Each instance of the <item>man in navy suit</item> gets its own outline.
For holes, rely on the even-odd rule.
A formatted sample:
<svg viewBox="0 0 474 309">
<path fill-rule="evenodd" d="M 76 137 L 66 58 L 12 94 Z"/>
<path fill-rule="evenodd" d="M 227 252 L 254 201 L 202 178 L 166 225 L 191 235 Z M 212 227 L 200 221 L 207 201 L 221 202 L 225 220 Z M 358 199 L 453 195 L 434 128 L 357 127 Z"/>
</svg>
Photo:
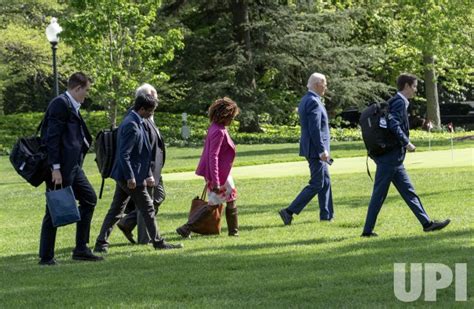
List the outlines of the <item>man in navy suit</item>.
<svg viewBox="0 0 474 309">
<path fill-rule="evenodd" d="M 95 261 L 102 260 L 102 257 L 94 255 L 87 246 L 89 240 L 90 226 L 97 199 L 96 195 L 82 168 L 82 163 L 91 143 L 92 139 L 81 115 L 79 110 L 91 86 L 91 80 L 80 71 L 71 75 L 68 81 L 67 91 L 52 100 L 47 109 L 44 123 L 41 130 L 42 139 L 47 147 L 48 161 L 52 171 L 50 179 L 46 179 L 47 190 L 52 190 L 59 185 L 63 187 L 71 186 L 75 196 L 79 203 L 79 208 L 81 219 L 77 224 L 76 243 L 72 258 L 76 260 Z M 57 265 L 54 255 L 55 240 L 57 228 L 53 227 L 49 211 L 47 207 L 42 225 L 40 243 L 40 265 Z"/>
<path fill-rule="evenodd" d="M 152 149 L 144 125 L 144 120 L 152 116 L 157 105 L 157 100 L 151 95 L 140 95 L 135 100 L 133 110 L 129 112 L 120 125 L 118 129 L 117 140 L 117 153 L 110 177 L 116 180 L 116 187 L 113 201 L 101 227 L 101 231 L 96 241 L 95 251 L 100 252 L 107 252 L 109 244 L 107 240 L 115 224 L 121 219 L 130 196 L 143 217 L 147 232 L 155 249 L 169 249 L 182 248 L 181 244 L 175 245 L 166 243 L 159 233 L 155 221 L 155 211 L 152 198 L 152 192 L 155 185 L 151 164 L 152 160 Z"/>
<path fill-rule="evenodd" d="M 144 119 L 143 124 L 149 139 L 152 151 L 151 169 L 155 180 L 155 186 L 153 189 L 153 201 L 155 209 L 155 215 L 157 215 L 160 206 L 165 199 L 165 191 L 161 174 L 164 164 L 166 156 L 166 150 L 164 141 L 161 133 L 156 125 L 153 116 Z M 131 243 L 136 244 L 132 232 L 137 225 L 138 234 L 137 241 L 140 244 L 149 244 L 151 240 L 147 232 L 145 223 L 140 212 L 136 207 L 132 199 L 129 199 L 125 210 L 126 215 L 117 223 L 117 226 Z M 158 97 L 156 89 L 148 83 L 145 83 L 136 89 L 135 98 L 141 95 L 151 95 L 158 101 Z M 99 235 L 99 239 L 103 242 L 107 240 L 105 235 Z M 95 252 L 105 248 L 99 244 Z M 134 108 L 130 108 L 129 112 Z"/>
<path fill-rule="evenodd" d="M 309 183 L 288 207 L 280 210 L 279 213 L 285 225 L 290 225 L 293 219 L 293 214 L 299 214 L 312 199 L 317 194 L 320 210 L 320 221 L 332 221 L 334 215 L 331 185 L 328 166 L 332 161 L 330 157 L 330 141 L 329 122 L 327 112 L 321 99 L 327 88 L 326 78 L 323 74 L 317 73 L 313 73 L 310 77 L 307 85 L 308 91 L 299 104 L 298 110 L 301 128 L 300 149 L 299 155 L 305 157 L 309 164 L 310 173 L 311 177 Z"/>
<path fill-rule="evenodd" d="M 166 149 L 163 137 L 159 129 L 154 120 L 153 116 L 150 117 L 144 120 L 144 127 L 149 139 L 152 150 L 152 157 L 151 167 L 154 179 L 155 179 L 155 186 L 153 189 L 153 201 L 156 215 L 158 214 L 159 208 L 165 199 L 166 196 L 162 177 L 161 175 L 164 165 L 166 157 Z M 125 210 L 131 209 L 131 211 L 116 224 L 130 242 L 135 243 L 132 232 L 136 225 L 137 227 L 137 242 L 140 244 L 149 244 L 151 239 L 147 233 L 143 218 L 140 212 L 135 206 L 131 198 Z M 158 97 L 156 89 L 148 83 L 145 83 L 136 89 L 135 97 L 142 95 L 152 95 L 158 102 Z"/>
<path fill-rule="evenodd" d="M 389 100 L 388 128 L 399 142 L 399 146 L 385 154 L 373 158 L 377 166 L 372 196 L 369 205 L 365 224 L 363 232 L 361 236 L 366 237 L 379 236 L 373 231 L 377 217 L 389 190 L 390 183 L 393 183 L 422 226 L 425 232 L 439 230 L 445 227 L 450 223 L 449 219 L 441 222 L 431 221 L 422 205 L 421 201 L 417 195 L 406 171 L 403 164 L 405 156 L 407 150 L 413 152 L 417 148 L 409 141 L 409 130 L 407 109 L 409 105 L 409 100 L 415 96 L 417 89 L 417 80 L 416 76 L 404 73 L 397 78 L 397 84 L 398 92 L 394 97 Z"/>
</svg>

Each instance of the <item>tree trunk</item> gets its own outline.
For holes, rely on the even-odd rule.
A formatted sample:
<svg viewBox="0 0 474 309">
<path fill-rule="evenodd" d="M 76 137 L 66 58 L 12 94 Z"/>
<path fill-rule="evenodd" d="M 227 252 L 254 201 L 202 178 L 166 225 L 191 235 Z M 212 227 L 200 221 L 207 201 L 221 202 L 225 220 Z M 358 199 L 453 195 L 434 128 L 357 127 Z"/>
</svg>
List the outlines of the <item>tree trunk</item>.
<svg viewBox="0 0 474 309">
<path fill-rule="evenodd" d="M 424 53 L 423 57 L 424 69 L 425 93 L 427 101 L 427 120 L 431 120 L 433 127 L 438 129 L 441 127 L 440 112 L 436 76 L 434 62 L 434 58 L 432 54 Z"/>
<path fill-rule="evenodd" d="M 236 74 L 237 88 L 241 88 L 236 93 L 240 93 L 236 98 L 242 109 L 242 114 L 240 118 L 239 132 L 262 132 L 258 120 L 258 115 L 254 109 L 256 102 L 255 94 L 256 90 L 255 69 L 253 59 L 253 54 L 251 44 L 251 37 L 249 27 L 249 13 L 248 0 L 231 0 L 231 6 L 235 39 L 241 47 L 245 54 L 246 63 L 242 67 Z"/>
<path fill-rule="evenodd" d="M 110 124 L 112 129 L 117 127 L 117 123 L 118 105 L 118 97 L 114 97 L 112 97 L 109 102 L 108 111 Z M 113 75 L 112 75 L 109 86 L 113 91 L 113 92 L 116 96 L 121 93 L 120 92 L 120 80 L 117 76 Z M 111 59 L 113 59 L 112 56 Z"/>
<path fill-rule="evenodd" d="M 3 116 L 4 114 L 4 100 L 3 95 L 4 94 L 0 93 L 0 116 Z"/>
<path fill-rule="evenodd" d="M 108 116 L 110 125 L 112 129 L 117 127 L 117 104 L 115 100 L 111 100 L 109 103 L 108 110 Z"/>
</svg>

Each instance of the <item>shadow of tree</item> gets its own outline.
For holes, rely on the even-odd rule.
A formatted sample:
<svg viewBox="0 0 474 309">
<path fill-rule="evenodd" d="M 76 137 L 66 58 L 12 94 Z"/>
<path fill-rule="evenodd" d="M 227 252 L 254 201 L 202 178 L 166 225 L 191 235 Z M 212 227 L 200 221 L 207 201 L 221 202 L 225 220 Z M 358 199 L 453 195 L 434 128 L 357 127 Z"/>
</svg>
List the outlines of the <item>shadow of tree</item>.
<svg viewBox="0 0 474 309">
<path fill-rule="evenodd" d="M 362 239 L 354 241 L 355 236 L 347 236 L 331 239 L 316 237 L 304 240 L 262 241 L 258 243 L 228 243 L 218 246 L 192 248 L 192 241 L 188 242 L 189 247 L 179 251 L 155 251 L 143 246 L 131 246 L 129 250 L 109 254 L 104 262 L 97 263 L 77 262 L 66 260 L 56 267 L 41 267 L 31 264 L 32 254 L 23 254 L 0 258 L 1 264 L 5 266 L 4 275 L 8 280 L 0 288 L 6 308 L 16 305 L 28 307 L 44 306 L 57 307 L 75 304 L 81 307 L 164 306 L 205 307 L 209 306 L 320 307 L 346 307 L 351 305 L 398 306 L 403 305 L 393 295 L 393 263 L 413 263 L 436 262 L 454 267 L 454 263 L 472 263 L 471 248 L 455 242 L 471 237 L 472 230 L 443 232 L 434 235 L 409 235 L 399 238 Z M 454 298 L 454 287 L 438 291 L 437 305 L 444 307 L 452 305 Z M 71 248 L 58 250 L 61 254 L 70 252 Z M 338 245 L 330 248 L 324 247 L 330 243 Z M 412 305 L 423 305 L 422 299 Z M 472 289 L 468 295 L 472 303 Z"/>
</svg>

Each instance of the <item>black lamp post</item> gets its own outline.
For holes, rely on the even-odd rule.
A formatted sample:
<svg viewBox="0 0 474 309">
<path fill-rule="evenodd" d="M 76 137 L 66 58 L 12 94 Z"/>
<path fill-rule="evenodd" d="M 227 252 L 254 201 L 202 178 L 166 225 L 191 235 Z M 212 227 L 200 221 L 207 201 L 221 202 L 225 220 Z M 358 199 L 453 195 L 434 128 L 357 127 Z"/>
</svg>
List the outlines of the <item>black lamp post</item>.
<svg viewBox="0 0 474 309">
<path fill-rule="evenodd" d="M 54 86 L 55 96 L 59 96 L 58 79 L 57 69 L 56 58 L 56 52 L 59 39 L 58 35 L 62 30 L 62 29 L 57 22 L 57 19 L 53 17 L 50 23 L 46 29 L 46 35 L 48 40 L 51 44 L 52 51 L 53 55 L 53 66 L 54 82 Z"/>
</svg>

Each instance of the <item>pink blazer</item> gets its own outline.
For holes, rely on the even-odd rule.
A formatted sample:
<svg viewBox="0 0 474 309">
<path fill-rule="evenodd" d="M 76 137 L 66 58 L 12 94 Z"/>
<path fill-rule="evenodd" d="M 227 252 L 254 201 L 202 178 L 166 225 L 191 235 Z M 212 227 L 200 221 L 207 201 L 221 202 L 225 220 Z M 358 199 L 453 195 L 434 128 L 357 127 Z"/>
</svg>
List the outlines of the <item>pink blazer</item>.
<svg viewBox="0 0 474 309">
<path fill-rule="evenodd" d="M 224 185 L 229 175 L 236 153 L 235 146 L 226 129 L 222 124 L 212 123 L 208 129 L 203 151 L 197 168 L 195 173 L 200 176 L 203 176 L 207 181 L 211 181 L 212 185 L 218 185 L 220 186 Z"/>
</svg>

